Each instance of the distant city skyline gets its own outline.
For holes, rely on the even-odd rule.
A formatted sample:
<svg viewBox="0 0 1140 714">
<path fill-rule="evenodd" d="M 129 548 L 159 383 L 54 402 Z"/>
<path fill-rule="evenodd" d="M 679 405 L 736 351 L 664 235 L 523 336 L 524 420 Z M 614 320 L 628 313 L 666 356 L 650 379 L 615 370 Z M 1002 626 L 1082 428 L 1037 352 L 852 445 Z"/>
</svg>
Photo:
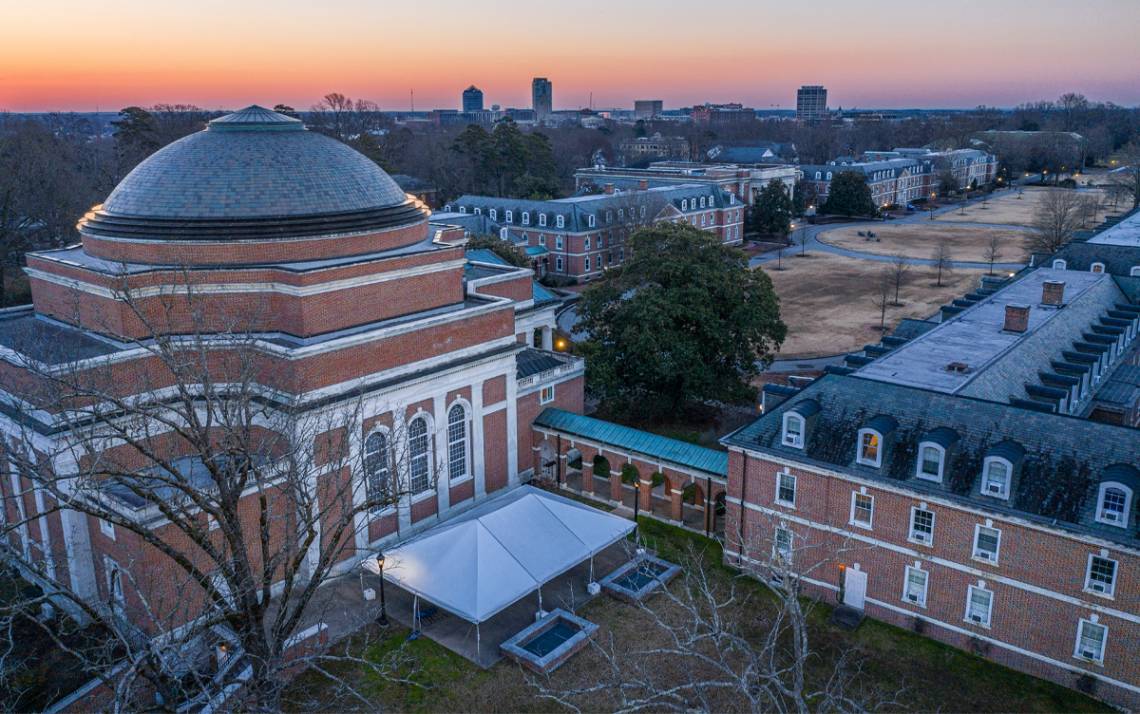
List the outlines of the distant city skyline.
<svg viewBox="0 0 1140 714">
<path fill-rule="evenodd" d="M 556 85 L 555 110 L 594 106 L 632 108 L 635 98 L 661 97 L 667 109 L 709 102 L 740 102 L 759 109 L 794 109 L 799 85 L 827 85 L 831 108 L 969 108 L 980 104 L 1005 107 L 1079 91 L 1094 101 L 1139 104 L 1140 14 L 1134 0 L 1087 0 L 1075 22 L 1068 2 L 1043 0 L 1028 7 L 1012 0 L 964 0 L 951 4 L 907 6 L 905 15 L 885 0 L 788 6 L 728 0 L 712 10 L 673 0 L 616 4 L 585 0 L 566 7 L 506 0 L 491 8 L 450 0 L 395 4 L 340 0 L 319 6 L 299 0 L 172 1 L 107 0 L 96 9 L 73 0 L 45 0 L 6 6 L 0 33 L 0 111 L 113 110 L 132 104 L 189 103 L 208 109 L 283 103 L 305 110 L 330 91 L 370 100 L 387 110 L 408 110 L 413 89 L 416 109 L 455 108 L 457 96 L 471 83 L 483 89 L 487 105 L 524 108 L 531 106 L 531 79 L 543 75 Z M 709 12 L 734 19 L 695 40 L 692 23 Z M 484 41 L 507 32 L 511 42 Z"/>
</svg>

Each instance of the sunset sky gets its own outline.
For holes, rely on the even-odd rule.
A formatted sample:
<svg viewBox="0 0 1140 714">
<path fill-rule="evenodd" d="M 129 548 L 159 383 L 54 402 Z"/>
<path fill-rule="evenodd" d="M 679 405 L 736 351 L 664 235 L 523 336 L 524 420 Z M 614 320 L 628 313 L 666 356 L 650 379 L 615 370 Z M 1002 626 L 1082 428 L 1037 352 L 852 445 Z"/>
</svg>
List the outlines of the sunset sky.
<svg viewBox="0 0 1140 714">
<path fill-rule="evenodd" d="M 458 107 L 461 90 L 472 82 L 484 90 L 487 105 L 529 106 L 530 78 L 545 75 L 553 81 L 555 108 L 585 107 L 592 90 L 595 107 L 630 106 L 635 98 L 663 98 L 667 108 L 706 102 L 740 101 L 758 108 L 793 108 L 799 84 L 826 84 L 831 107 L 972 107 L 980 104 L 1008 106 L 1079 90 L 1091 99 L 1140 104 L 1140 0 L 955 0 L 951 2 L 858 0 L 801 2 L 746 0 L 711 2 L 620 0 L 529 1 L 415 0 L 119 0 L 0 0 L 0 110 L 114 110 L 130 104 L 191 103 L 210 109 L 282 102 L 305 109 L 330 90 L 372 100 L 385 109 L 407 109 L 413 87 L 417 109 Z"/>
</svg>

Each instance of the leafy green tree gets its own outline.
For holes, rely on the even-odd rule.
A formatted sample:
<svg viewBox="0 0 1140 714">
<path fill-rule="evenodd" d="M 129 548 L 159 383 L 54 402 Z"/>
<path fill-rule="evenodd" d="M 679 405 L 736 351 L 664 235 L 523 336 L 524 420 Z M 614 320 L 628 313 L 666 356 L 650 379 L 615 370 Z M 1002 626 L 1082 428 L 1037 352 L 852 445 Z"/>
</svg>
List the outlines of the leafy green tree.
<svg viewBox="0 0 1140 714">
<path fill-rule="evenodd" d="M 862 173 L 851 171 L 841 171 L 831 181 L 827 199 L 821 207 L 822 213 L 847 216 L 874 216 L 879 212 L 872 199 L 870 188 L 865 177 Z"/>
<path fill-rule="evenodd" d="M 794 216 L 804 216 L 809 206 L 814 207 L 817 203 L 817 197 L 814 184 L 801 178 L 795 182 L 792 197 L 792 210 Z"/>
<path fill-rule="evenodd" d="M 599 397 L 610 411 L 653 418 L 675 413 L 679 408 L 708 401 L 742 402 L 756 397 L 749 381 L 770 361 L 787 333 L 770 279 L 763 271 L 749 269 L 745 253 L 723 244 L 716 236 L 686 224 L 663 223 L 636 231 L 630 238 L 631 259 L 585 291 L 579 308 L 583 327 L 588 334 L 587 386 L 592 395 Z"/>
<path fill-rule="evenodd" d="M 777 235 L 783 237 L 787 235 L 790 230 L 793 208 L 792 199 L 784 183 L 777 179 L 772 179 L 761 191 L 755 201 L 752 213 L 753 217 L 753 226 L 758 232 Z"/>
<path fill-rule="evenodd" d="M 519 267 L 531 267 L 531 262 L 521 249 L 510 242 L 494 236 L 473 236 L 466 244 L 466 249 L 486 249 L 490 250 L 510 264 Z"/>
</svg>

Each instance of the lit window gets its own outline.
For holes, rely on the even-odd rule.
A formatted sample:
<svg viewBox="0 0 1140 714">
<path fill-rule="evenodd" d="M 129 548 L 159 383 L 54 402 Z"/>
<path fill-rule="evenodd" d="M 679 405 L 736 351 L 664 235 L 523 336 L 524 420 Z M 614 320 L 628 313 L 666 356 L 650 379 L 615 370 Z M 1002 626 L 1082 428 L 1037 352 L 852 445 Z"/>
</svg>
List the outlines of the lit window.
<svg viewBox="0 0 1140 714">
<path fill-rule="evenodd" d="M 547 404 L 553 401 L 555 397 L 555 389 L 554 385 L 544 386 L 541 390 L 539 398 L 540 404 Z"/>
<path fill-rule="evenodd" d="M 1102 595 L 1112 596 L 1114 592 L 1117 562 L 1106 557 L 1094 555 L 1090 555 L 1086 575 L 1085 590 Z"/>
<path fill-rule="evenodd" d="M 928 572 L 917 568 L 908 566 L 906 570 L 903 597 L 904 601 L 912 603 L 922 607 L 926 606 L 928 578 Z"/>
<path fill-rule="evenodd" d="M 373 508 L 381 508 L 387 505 L 386 501 L 389 494 L 391 458 L 387 435 L 381 432 L 374 432 L 366 438 L 364 453 L 366 499 L 371 503 Z"/>
<path fill-rule="evenodd" d="M 851 524 L 866 528 L 871 528 L 873 520 L 873 505 L 874 501 L 873 497 L 867 494 L 855 492 L 852 496 L 852 501 L 850 519 Z"/>
<path fill-rule="evenodd" d="M 1005 499 L 1009 499 L 1009 492 L 1011 468 L 1011 463 L 1001 457 L 989 457 L 985 458 L 982 484 L 982 494 Z"/>
<path fill-rule="evenodd" d="M 1105 524 L 1122 527 L 1127 527 L 1132 495 L 1131 490 L 1121 484 L 1113 482 L 1100 485 L 1096 517 L 1097 521 Z"/>
<path fill-rule="evenodd" d="M 1103 662 L 1107 635 L 1107 627 L 1091 620 L 1082 619 L 1079 624 L 1074 654 L 1077 658 L 1099 663 Z"/>
<path fill-rule="evenodd" d="M 448 468 L 449 478 L 453 480 L 464 478 L 469 475 L 468 468 L 467 447 L 468 441 L 467 436 L 466 409 L 460 404 L 456 404 L 448 411 Z"/>
<path fill-rule="evenodd" d="M 941 446 L 931 443 L 922 443 L 920 447 L 920 453 L 918 465 L 917 477 L 922 479 L 941 482 L 943 474 L 944 451 Z"/>
<path fill-rule="evenodd" d="M 779 472 L 777 475 L 777 483 L 776 502 L 784 505 L 794 507 L 795 503 L 796 489 L 796 476 L 788 472 Z"/>
<path fill-rule="evenodd" d="M 858 463 L 875 467 L 879 467 L 881 463 L 881 437 L 876 431 L 868 429 L 864 429 L 859 431 L 859 450 L 857 459 Z"/>
<path fill-rule="evenodd" d="M 966 621 L 986 627 L 990 626 L 992 613 L 993 595 L 992 591 L 976 586 L 969 586 L 967 602 Z"/>
<path fill-rule="evenodd" d="M 976 526 L 972 557 L 981 560 L 996 564 L 999 557 L 1001 530 L 979 524 Z"/>
<path fill-rule="evenodd" d="M 411 493 L 417 494 L 430 490 L 430 453 L 427 420 L 422 416 L 414 419 L 408 427 L 409 475 L 409 485 Z"/>
<path fill-rule="evenodd" d="M 910 540 L 928 545 L 932 544 L 933 539 L 935 515 L 932 511 L 922 508 L 914 507 L 911 511 L 911 518 L 909 538 Z"/>
<path fill-rule="evenodd" d="M 804 421 L 802 417 L 793 413 L 786 413 L 784 419 L 783 443 L 788 446 L 799 448 L 803 448 L 803 441 Z"/>
<path fill-rule="evenodd" d="M 1094 262 L 1090 267 L 1090 272 L 1095 273 L 1103 273 L 1105 270 L 1105 264 L 1101 262 Z"/>
</svg>

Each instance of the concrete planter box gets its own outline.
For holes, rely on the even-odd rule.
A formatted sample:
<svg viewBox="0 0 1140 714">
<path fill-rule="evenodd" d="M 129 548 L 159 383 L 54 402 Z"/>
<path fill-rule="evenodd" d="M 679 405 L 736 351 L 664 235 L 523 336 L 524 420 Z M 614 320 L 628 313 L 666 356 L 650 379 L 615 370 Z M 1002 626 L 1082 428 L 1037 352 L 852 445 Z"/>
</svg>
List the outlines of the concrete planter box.
<svg viewBox="0 0 1140 714">
<path fill-rule="evenodd" d="M 596 632 L 599 626 L 560 608 L 554 610 L 500 645 L 501 652 L 534 672 L 545 674 L 554 671 L 573 655 L 585 647 Z"/>
<path fill-rule="evenodd" d="M 674 578 L 680 571 L 680 566 L 648 554 L 644 554 L 627 563 L 605 577 L 601 582 L 602 588 L 613 597 L 631 603 L 642 602 Z"/>
</svg>

